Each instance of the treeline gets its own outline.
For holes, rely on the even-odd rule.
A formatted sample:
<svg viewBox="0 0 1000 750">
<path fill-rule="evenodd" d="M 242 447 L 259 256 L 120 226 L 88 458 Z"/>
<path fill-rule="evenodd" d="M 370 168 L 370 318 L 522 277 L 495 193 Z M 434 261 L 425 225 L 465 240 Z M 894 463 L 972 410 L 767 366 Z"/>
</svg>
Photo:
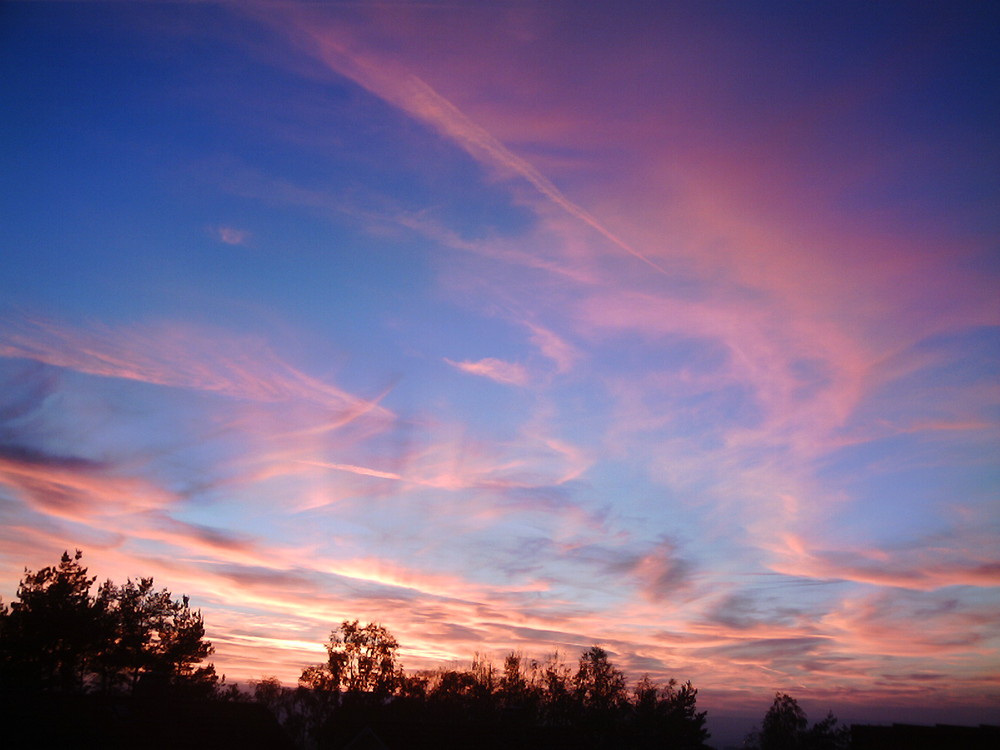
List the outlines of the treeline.
<svg viewBox="0 0 1000 750">
<path fill-rule="evenodd" d="M 156 589 L 151 578 L 96 584 L 76 555 L 64 554 L 58 565 L 26 572 L 11 606 L 0 605 L 0 705 L 33 711 L 40 725 L 60 713 L 76 715 L 79 732 L 70 725 L 58 736 L 60 745 L 73 740 L 104 741 L 112 733 L 117 740 L 102 742 L 105 747 L 131 747 L 139 740 L 146 747 L 173 746 L 173 737 L 154 735 L 146 729 L 172 718 L 199 724 L 199 733 L 186 736 L 188 747 L 232 746 L 241 731 L 240 748 L 294 746 L 321 750 L 351 747 L 400 748 L 539 748 L 700 750 L 707 747 L 706 712 L 697 710 L 697 691 L 690 682 L 657 684 L 646 675 L 631 685 L 603 648 L 594 645 L 569 663 L 557 653 L 539 661 L 511 651 L 499 665 L 477 655 L 467 669 L 406 672 L 398 661 L 398 640 L 382 625 L 345 621 L 329 635 L 326 662 L 304 668 L 297 687 L 285 687 L 274 677 L 252 681 L 246 690 L 218 679 L 213 665 L 202 663 L 213 653 L 200 612 L 191 609 L 187 596 L 176 599 L 165 589 Z M 847 746 L 848 736 L 831 715 L 810 729 L 795 699 L 779 694 L 748 745 L 763 750 L 804 749 L 831 750 Z M 27 726 L 27 737 L 36 739 L 45 733 Z M 122 729 L 121 716 L 130 717 L 133 727 Z"/>
<path fill-rule="evenodd" d="M 326 748 L 344 747 L 370 728 L 387 747 L 430 748 L 676 748 L 680 750 L 707 748 L 706 712 L 696 710 L 697 690 L 689 683 L 660 685 L 645 677 L 630 687 L 623 672 L 613 664 L 607 652 L 596 645 L 584 651 L 574 664 L 567 664 L 556 653 L 542 662 L 511 652 L 500 667 L 477 655 L 469 668 L 407 673 L 397 662 L 398 641 L 381 625 L 346 621 L 330 635 L 326 662 L 304 669 L 297 689 L 285 688 L 273 677 L 251 684 L 252 698 L 270 708 L 298 744 Z"/>
</svg>

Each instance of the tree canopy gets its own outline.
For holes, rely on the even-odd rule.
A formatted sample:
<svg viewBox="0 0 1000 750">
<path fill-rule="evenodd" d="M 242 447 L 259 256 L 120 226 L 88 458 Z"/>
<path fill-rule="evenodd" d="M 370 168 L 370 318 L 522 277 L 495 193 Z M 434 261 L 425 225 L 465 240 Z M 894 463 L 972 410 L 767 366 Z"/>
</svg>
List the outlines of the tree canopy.
<svg viewBox="0 0 1000 750">
<path fill-rule="evenodd" d="M 0 612 L 0 675 L 5 681 L 23 688 L 71 692 L 82 686 L 86 668 L 94 653 L 94 644 L 100 637 L 101 624 L 89 591 L 96 578 L 87 577 L 87 569 L 80 564 L 82 553 L 78 549 L 73 557 L 65 551 L 58 565 L 45 567 L 35 572 L 26 570 L 17 592 L 17 600 Z"/>
<path fill-rule="evenodd" d="M 581 653 L 574 669 L 556 653 L 541 662 L 512 651 L 498 670 L 486 657 L 476 654 L 469 669 L 447 669 L 406 674 L 396 660 L 398 642 L 383 625 L 345 621 L 331 633 L 327 646 L 328 661 L 303 670 L 298 692 L 281 694 L 273 682 L 261 682 L 255 689 L 258 701 L 279 706 L 286 725 L 313 737 L 320 747 L 341 747 L 366 726 L 378 725 L 380 737 L 415 747 L 516 747 L 639 748 L 670 747 L 679 750 L 701 750 L 708 738 L 705 712 L 696 711 L 697 690 L 688 682 L 679 688 L 674 680 L 661 687 L 645 676 L 630 693 L 625 673 L 614 665 L 609 652 L 596 644 Z"/>
<path fill-rule="evenodd" d="M 59 564 L 33 572 L 26 569 L 14 602 L 0 610 L 0 685 L 19 690 L 75 692 L 91 689 L 107 692 L 134 692 L 146 674 L 162 684 L 178 687 L 211 689 L 217 680 L 213 665 L 199 666 L 214 650 L 206 639 L 202 613 L 192 610 L 187 596 L 176 601 L 167 589 L 156 590 L 151 577 L 116 585 L 110 579 L 100 586 L 95 596 L 90 593 L 95 580 L 81 563 L 82 553 L 78 549 L 72 557 L 65 551 Z"/>
<path fill-rule="evenodd" d="M 328 655 L 327 663 L 306 668 L 299 679 L 301 684 L 319 690 L 355 694 L 370 693 L 378 695 L 388 695 L 394 690 L 400 677 L 396 657 L 398 643 L 388 630 L 379 624 L 371 623 L 361 627 L 358 620 L 350 621 L 345 620 L 339 627 L 331 632 L 326 648 Z"/>
<path fill-rule="evenodd" d="M 843 726 L 837 727 L 837 720 L 831 712 L 821 721 L 809 728 L 807 714 L 793 697 L 779 691 L 775 695 L 774 701 L 764 716 L 760 730 L 752 732 L 746 739 L 745 746 L 751 750 L 841 750 L 848 747 L 850 742 L 849 729 Z"/>
</svg>

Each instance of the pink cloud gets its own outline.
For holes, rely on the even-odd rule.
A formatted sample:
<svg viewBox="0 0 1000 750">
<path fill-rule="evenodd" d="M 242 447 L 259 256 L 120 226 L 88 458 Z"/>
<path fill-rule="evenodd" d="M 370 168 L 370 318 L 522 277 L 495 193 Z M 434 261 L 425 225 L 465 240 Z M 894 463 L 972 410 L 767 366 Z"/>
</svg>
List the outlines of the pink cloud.
<svg viewBox="0 0 1000 750">
<path fill-rule="evenodd" d="M 560 254 L 559 242 L 543 237 L 533 239 L 528 250 L 524 250 L 525 240 L 512 241 L 501 237 L 482 241 L 472 241 L 461 238 L 457 233 L 424 216 L 416 216 L 409 213 L 397 212 L 368 217 L 383 224 L 390 222 L 413 230 L 447 247 L 505 263 L 513 266 L 534 269 L 554 274 L 569 281 L 581 284 L 593 284 L 598 280 L 592 270 L 586 268 L 570 253 L 564 251 Z"/>
<path fill-rule="evenodd" d="M 351 419 L 366 415 L 388 417 L 388 412 L 376 403 L 359 398 L 296 369 L 281 359 L 263 340 L 250 337 L 234 337 L 189 326 L 165 324 L 154 326 L 110 327 L 96 324 L 84 329 L 38 319 L 19 318 L 6 320 L 0 336 L 0 356 L 25 358 L 94 375 L 204 391 L 265 403 L 301 399 L 329 408 L 338 416 L 351 415 Z"/>
<path fill-rule="evenodd" d="M 250 237 L 250 233 L 233 227 L 225 226 L 218 226 L 213 228 L 213 234 L 222 242 L 229 245 L 244 245 Z"/>
<path fill-rule="evenodd" d="M 31 460 L 7 452 L 0 456 L 0 483 L 14 489 L 42 513 L 70 520 L 86 522 L 94 517 L 95 511 L 107 515 L 142 512 L 167 507 L 176 502 L 175 496 L 141 479 L 113 475 L 98 465 L 78 460 L 46 461 Z"/>
<path fill-rule="evenodd" d="M 294 440 L 290 445 L 288 453 L 271 457 L 275 464 L 282 467 L 287 460 L 291 462 L 290 474 L 305 469 L 329 470 L 341 475 L 381 481 L 397 482 L 412 489 L 424 487 L 453 491 L 480 489 L 501 492 L 512 490 L 557 486 L 580 476 L 590 464 L 588 457 L 575 446 L 542 433 L 526 431 L 519 442 L 503 444 L 488 444 L 472 439 L 456 426 L 457 434 L 453 434 L 446 428 L 431 430 L 410 450 L 401 452 L 389 462 L 385 456 L 378 457 L 380 464 L 373 466 L 357 463 L 341 463 L 291 456 L 304 453 Z M 372 492 L 370 484 L 365 492 Z"/>
<path fill-rule="evenodd" d="M 617 247 L 660 273 L 665 272 L 657 263 L 617 236 L 587 211 L 572 201 L 529 162 L 509 149 L 424 81 L 396 60 L 378 55 L 352 38 L 346 25 L 330 23 L 315 15 L 306 13 L 291 14 L 285 13 L 280 18 L 268 16 L 267 21 L 285 30 L 333 71 L 354 81 L 374 94 L 434 128 L 483 164 L 507 176 L 516 176 L 525 180 L 552 204 L 596 232 Z"/>
<path fill-rule="evenodd" d="M 898 659 L 918 659 L 922 657 L 935 657 L 957 673 L 967 672 L 961 666 L 970 653 L 985 657 L 994 653 L 999 634 L 996 625 L 996 608 L 987 604 L 960 602 L 953 597 L 890 589 L 845 599 L 838 608 L 823 617 L 823 628 L 836 636 L 842 648 L 851 653 L 865 653 Z M 891 664 L 885 664 L 884 669 L 889 669 Z"/>
<path fill-rule="evenodd" d="M 855 548 L 838 550 L 810 549 L 805 541 L 790 534 L 785 536 L 785 547 L 778 550 L 782 557 L 772 565 L 772 569 L 783 574 L 829 580 L 840 580 L 921 591 L 932 591 L 950 586 L 968 586 L 991 587 L 1000 586 L 1000 557 L 986 553 L 991 541 L 973 532 L 949 540 L 947 548 L 929 539 L 905 548 L 893 550 Z"/>
<path fill-rule="evenodd" d="M 464 372 L 488 378 L 502 384 L 521 386 L 522 387 L 528 385 L 529 379 L 528 373 L 521 364 L 507 362 L 494 358 L 486 358 L 476 361 L 465 361 L 457 362 L 446 358 L 445 361 L 452 366 Z"/>
<path fill-rule="evenodd" d="M 569 372 L 580 358 L 580 352 L 564 339 L 548 329 L 536 324 L 526 323 L 526 325 L 531 332 L 531 342 L 538 347 L 542 354 L 554 362 L 559 373 Z"/>
</svg>

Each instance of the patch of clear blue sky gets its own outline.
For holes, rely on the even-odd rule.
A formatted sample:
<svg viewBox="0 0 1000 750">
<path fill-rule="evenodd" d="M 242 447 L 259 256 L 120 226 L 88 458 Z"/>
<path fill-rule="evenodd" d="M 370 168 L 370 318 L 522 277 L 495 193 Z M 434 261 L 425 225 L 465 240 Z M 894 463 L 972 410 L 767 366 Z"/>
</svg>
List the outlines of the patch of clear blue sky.
<svg viewBox="0 0 1000 750">
<path fill-rule="evenodd" d="M 468 239 L 482 232 L 517 233 L 529 227 L 532 217 L 500 187 L 486 183 L 479 167 L 462 152 L 345 80 L 309 80 L 210 39 L 158 36 L 151 50 L 152 28 L 130 26 L 128 9 L 85 6 L 53 9 L 15 4 L 9 15 L 0 65 L 7 71 L 0 88 L 7 111 L 1 166 L 8 177 L 2 200 L 6 217 L 0 232 L 9 270 L 0 288 L 8 303 L 45 306 L 52 313 L 140 317 L 159 313 L 177 316 L 207 312 L 235 319 L 262 313 L 244 299 L 282 310 L 288 324 L 307 322 L 334 337 L 361 338 L 417 306 L 433 320 L 440 301 L 424 292 L 431 284 L 427 256 L 439 250 L 393 223 L 394 214 L 425 212 Z M 302 134 L 284 128 L 283 114 L 304 106 L 320 109 L 313 132 Z M 211 228 L 227 226 L 249 233 L 245 246 L 228 247 L 212 236 Z M 285 189 L 317 196 L 314 203 L 282 196 Z M 205 9 L 207 22 L 219 22 L 217 10 Z M 334 141 L 329 148 L 315 149 L 328 138 Z M 16 33 L 29 24 L 33 34 Z"/>
<path fill-rule="evenodd" d="M 995 500 L 1000 478 L 996 465 L 996 457 L 1000 442 L 994 414 L 993 425 L 960 429 L 926 429 L 889 435 L 831 452 L 817 470 L 817 479 L 834 491 L 845 491 L 852 501 L 839 506 L 826 531 L 829 539 L 849 539 L 859 542 L 891 544 L 914 542 L 957 524 L 971 523 L 982 528 L 995 527 L 1000 521 L 995 512 Z"/>
</svg>

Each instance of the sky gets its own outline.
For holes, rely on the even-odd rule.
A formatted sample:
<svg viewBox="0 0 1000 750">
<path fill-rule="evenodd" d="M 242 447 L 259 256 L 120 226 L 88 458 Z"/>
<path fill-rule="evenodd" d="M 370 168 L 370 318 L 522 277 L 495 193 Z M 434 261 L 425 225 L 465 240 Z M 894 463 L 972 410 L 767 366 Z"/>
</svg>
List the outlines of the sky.
<svg viewBox="0 0 1000 750">
<path fill-rule="evenodd" d="M 77 547 L 98 579 L 149 576 L 203 610 L 218 672 L 238 681 L 273 675 L 292 685 L 303 667 L 322 660 L 325 637 L 342 619 L 382 622 L 398 637 L 407 669 L 468 664 L 473 654 L 568 655 L 600 643 L 629 674 L 694 681 L 704 709 L 762 715 L 776 689 L 793 694 L 812 713 L 891 720 L 1000 721 L 1000 72 L 997 11 L 986 3 L 604 2 L 135 2 L 8 2 L 0 6 L 0 595 L 9 603 L 22 575 Z"/>
</svg>

